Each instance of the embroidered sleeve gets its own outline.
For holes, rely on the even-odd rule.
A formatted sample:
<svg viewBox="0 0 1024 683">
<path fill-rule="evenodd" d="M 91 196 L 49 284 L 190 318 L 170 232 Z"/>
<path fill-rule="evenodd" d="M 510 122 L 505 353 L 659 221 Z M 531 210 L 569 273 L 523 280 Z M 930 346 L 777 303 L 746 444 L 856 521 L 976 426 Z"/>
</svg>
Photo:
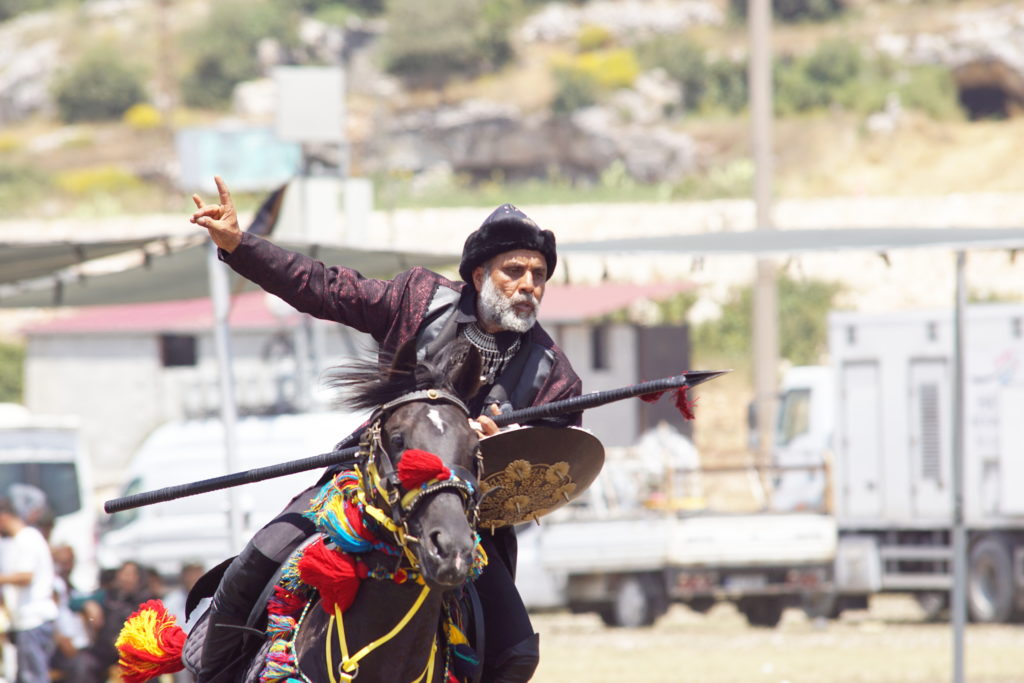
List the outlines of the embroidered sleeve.
<svg viewBox="0 0 1024 683">
<path fill-rule="evenodd" d="M 402 306 L 402 300 L 411 271 L 399 275 L 393 280 L 382 280 L 363 277 L 358 271 L 344 266 L 330 266 L 303 254 L 287 250 L 259 237 L 246 233 L 233 253 L 220 252 L 220 258 L 238 273 L 257 284 L 266 291 L 279 297 L 298 310 L 318 318 L 339 322 L 371 335 L 379 342 L 384 338 Z"/>
</svg>

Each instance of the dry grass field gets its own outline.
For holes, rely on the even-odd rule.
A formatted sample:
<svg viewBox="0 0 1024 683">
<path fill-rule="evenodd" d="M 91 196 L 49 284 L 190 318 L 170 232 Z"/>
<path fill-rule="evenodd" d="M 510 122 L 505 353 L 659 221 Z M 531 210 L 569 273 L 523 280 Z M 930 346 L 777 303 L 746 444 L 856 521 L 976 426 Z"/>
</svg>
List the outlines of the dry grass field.
<svg viewBox="0 0 1024 683">
<path fill-rule="evenodd" d="M 952 630 L 948 623 L 925 623 L 915 602 L 903 596 L 874 597 L 870 609 L 845 612 L 838 621 L 810 621 L 800 610 L 789 609 L 776 629 L 752 628 L 730 604 L 720 604 L 705 616 L 676 605 L 651 629 L 614 629 L 605 627 L 596 615 L 535 614 L 534 625 L 541 634 L 542 660 L 534 680 L 538 683 L 590 682 L 701 683 L 932 683 L 952 680 Z M 1024 681 L 1024 625 L 969 625 L 966 637 L 966 680 L 972 683 L 1007 683 Z"/>
</svg>

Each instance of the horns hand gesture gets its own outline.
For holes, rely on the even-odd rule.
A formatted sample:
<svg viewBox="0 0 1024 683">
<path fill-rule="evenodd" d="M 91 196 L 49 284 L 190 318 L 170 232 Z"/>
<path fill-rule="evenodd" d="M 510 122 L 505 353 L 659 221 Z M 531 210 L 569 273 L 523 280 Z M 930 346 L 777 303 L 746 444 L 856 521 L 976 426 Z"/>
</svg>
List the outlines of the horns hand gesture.
<svg viewBox="0 0 1024 683">
<path fill-rule="evenodd" d="M 219 204 L 204 204 L 198 194 L 193 194 L 192 198 L 197 207 L 197 211 L 192 214 L 190 221 L 208 230 L 213 241 L 218 247 L 229 253 L 237 247 L 241 240 L 242 232 L 239 226 L 237 215 L 230 193 L 222 178 L 216 175 L 214 179 L 219 193 Z"/>
</svg>

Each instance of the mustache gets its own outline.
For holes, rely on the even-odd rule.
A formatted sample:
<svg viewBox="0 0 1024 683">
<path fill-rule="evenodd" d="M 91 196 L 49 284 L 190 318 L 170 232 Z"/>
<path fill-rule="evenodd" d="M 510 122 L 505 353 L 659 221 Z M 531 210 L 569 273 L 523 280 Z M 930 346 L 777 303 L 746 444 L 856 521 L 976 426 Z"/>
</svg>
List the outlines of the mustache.
<svg viewBox="0 0 1024 683">
<path fill-rule="evenodd" d="M 507 298 L 512 306 L 522 303 L 529 303 L 535 308 L 539 307 L 540 303 L 536 296 L 531 293 L 521 292 Z"/>
</svg>

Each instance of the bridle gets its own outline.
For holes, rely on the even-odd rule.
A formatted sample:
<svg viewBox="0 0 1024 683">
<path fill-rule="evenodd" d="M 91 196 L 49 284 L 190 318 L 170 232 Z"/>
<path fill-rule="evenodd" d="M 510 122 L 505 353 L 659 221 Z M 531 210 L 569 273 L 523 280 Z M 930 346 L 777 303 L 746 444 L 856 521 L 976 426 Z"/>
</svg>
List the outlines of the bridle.
<svg viewBox="0 0 1024 683">
<path fill-rule="evenodd" d="M 358 465 L 367 499 L 374 499 L 390 516 L 396 527 L 401 528 L 406 538 L 413 539 L 408 530 L 408 521 L 418 506 L 432 495 L 442 491 L 452 491 L 459 494 L 471 528 L 475 529 L 478 520 L 481 495 L 479 481 L 483 473 L 481 452 L 478 444 L 473 455 L 473 471 L 458 465 L 442 463 L 449 475 L 434 477 L 410 490 L 404 486 L 399 472 L 402 453 L 390 453 L 381 436 L 385 423 L 397 409 L 408 404 L 423 402 L 456 406 L 469 420 L 470 411 L 463 401 L 448 391 L 434 388 L 410 392 L 377 408 L 369 419 L 369 425 L 360 438 Z"/>
<path fill-rule="evenodd" d="M 327 632 L 328 639 L 336 631 L 341 660 L 335 663 L 330 645 L 325 649 L 326 666 L 331 683 L 351 682 L 358 674 L 360 662 L 403 630 L 422 607 L 430 590 L 410 545 L 420 540 L 409 533 L 409 522 L 418 507 L 431 496 L 443 491 L 458 492 L 475 541 L 467 579 L 474 580 L 487 564 L 487 555 L 475 530 L 481 499 L 479 479 L 482 474 L 482 457 L 478 444 L 473 455 L 473 472 L 461 466 L 445 463 L 438 455 L 415 449 L 403 448 L 401 453 L 390 453 L 382 438 L 386 422 L 399 408 L 412 403 L 446 404 L 455 406 L 469 421 L 469 409 L 456 395 L 442 389 L 427 389 L 410 392 L 377 408 L 360 438 L 359 452 L 355 468 L 336 475 L 311 502 L 311 509 L 307 514 L 318 526 L 324 548 L 336 549 L 349 558 L 351 579 L 374 578 L 401 584 L 412 582 L 421 586 L 418 596 L 403 616 L 392 629 L 354 652 L 349 652 L 342 607 L 335 600 Z M 413 683 L 432 680 L 440 648 L 438 636 L 435 632 L 424 670 Z M 376 549 L 397 559 L 393 569 L 350 558 Z M 451 649 L 456 643 L 449 633 L 444 652 L 442 678 L 448 680 L 452 656 Z M 311 602 L 307 603 L 284 648 L 291 648 L 294 657 L 294 640 Z M 294 579 L 302 581 L 306 558 L 296 555 Z M 448 612 L 446 627 L 458 630 Z M 415 471 L 410 472 L 410 460 L 416 464 Z M 320 547 L 315 542 L 306 554 Z M 336 571 L 331 580 L 346 573 Z M 317 584 L 323 600 L 323 586 Z M 387 532 L 378 536 L 378 527 Z M 389 533 L 394 541 L 383 539 Z"/>
</svg>

